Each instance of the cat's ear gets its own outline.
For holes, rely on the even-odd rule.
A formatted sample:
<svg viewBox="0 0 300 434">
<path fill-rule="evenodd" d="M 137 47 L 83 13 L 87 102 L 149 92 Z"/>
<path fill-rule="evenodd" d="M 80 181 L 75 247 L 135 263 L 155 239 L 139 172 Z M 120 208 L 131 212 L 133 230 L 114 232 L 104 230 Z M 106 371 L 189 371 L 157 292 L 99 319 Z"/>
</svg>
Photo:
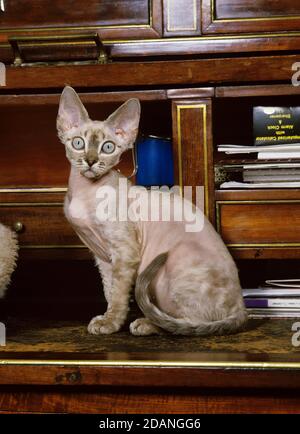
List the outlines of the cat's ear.
<svg viewBox="0 0 300 434">
<path fill-rule="evenodd" d="M 73 88 L 69 86 L 66 86 L 63 91 L 60 100 L 59 109 L 57 119 L 57 128 L 59 135 L 63 135 L 67 131 L 75 127 L 77 127 L 89 120 L 89 116 L 79 97 Z"/>
<path fill-rule="evenodd" d="M 140 118 L 141 108 L 140 103 L 138 99 L 131 99 L 126 102 L 113 113 L 105 122 L 115 135 L 119 137 L 125 148 L 132 148 L 137 136 Z"/>
</svg>

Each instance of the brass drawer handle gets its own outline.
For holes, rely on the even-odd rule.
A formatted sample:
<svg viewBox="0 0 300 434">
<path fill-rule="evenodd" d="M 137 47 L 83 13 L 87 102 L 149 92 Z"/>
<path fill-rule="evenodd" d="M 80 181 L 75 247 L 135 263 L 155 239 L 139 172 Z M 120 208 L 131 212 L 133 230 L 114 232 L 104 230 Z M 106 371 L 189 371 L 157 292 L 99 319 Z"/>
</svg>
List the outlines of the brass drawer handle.
<svg viewBox="0 0 300 434">
<path fill-rule="evenodd" d="M 3 12 L 5 12 L 5 0 L 0 0 L 0 10 Z"/>
<path fill-rule="evenodd" d="M 13 228 L 16 233 L 20 233 L 24 231 L 25 227 L 24 227 L 23 223 L 18 221 L 19 222 L 15 222 L 13 225 Z"/>
<path fill-rule="evenodd" d="M 98 53 L 97 56 L 97 62 L 100 64 L 104 64 L 108 63 L 109 59 L 108 55 L 98 33 L 94 33 L 90 34 L 79 34 L 67 35 L 45 36 L 26 36 L 22 37 L 14 36 L 9 38 L 9 42 L 12 48 L 14 56 L 13 66 L 22 66 L 26 63 L 23 62 L 20 46 L 22 44 L 29 46 L 33 45 L 37 47 L 42 46 L 48 43 L 51 44 L 63 44 L 69 42 L 73 43 L 88 42 L 93 41 L 96 45 Z"/>
</svg>

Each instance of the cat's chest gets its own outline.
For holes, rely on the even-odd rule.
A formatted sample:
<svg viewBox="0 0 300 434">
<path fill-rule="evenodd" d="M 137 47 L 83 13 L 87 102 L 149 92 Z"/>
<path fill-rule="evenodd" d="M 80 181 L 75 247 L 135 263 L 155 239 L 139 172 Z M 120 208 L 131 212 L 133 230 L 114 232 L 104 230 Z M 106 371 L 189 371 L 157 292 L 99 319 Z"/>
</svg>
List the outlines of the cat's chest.
<svg viewBox="0 0 300 434">
<path fill-rule="evenodd" d="M 73 226 L 83 228 L 93 226 L 96 224 L 95 213 L 95 204 L 87 196 L 86 198 L 78 196 L 74 196 L 68 195 L 65 200 L 65 204 L 64 208 L 66 217 Z"/>
<path fill-rule="evenodd" d="M 94 254 L 96 256 L 106 262 L 110 262 L 110 245 L 104 233 L 104 226 L 98 220 L 96 214 L 96 205 L 94 200 L 89 200 L 89 196 L 85 197 L 77 196 L 73 197 L 67 194 L 65 201 L 65 215 L 79 237 L 83 242 Z"/>
</svg>

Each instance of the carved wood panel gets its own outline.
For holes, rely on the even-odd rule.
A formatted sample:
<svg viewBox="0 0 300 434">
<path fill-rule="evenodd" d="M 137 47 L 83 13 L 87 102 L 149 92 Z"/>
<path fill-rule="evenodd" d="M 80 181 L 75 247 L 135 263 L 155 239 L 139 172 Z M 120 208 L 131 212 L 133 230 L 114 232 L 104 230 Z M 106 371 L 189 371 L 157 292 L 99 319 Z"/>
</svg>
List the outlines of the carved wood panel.
<svg viewBox="0 0 300 434">
<path fill-rule="evenodd" d="M 231 32 L 238 33 L 245 33 L 250 32 L 261 33 L 269 31 L 278 32 L 292 30 L 299 30 L 300 26 L 300 4 L 298 0 L 287 0 L 283 1 L 273 0 L 202 0 L 202 13 L 203 33 L 227 33 Z"/>
</svg>

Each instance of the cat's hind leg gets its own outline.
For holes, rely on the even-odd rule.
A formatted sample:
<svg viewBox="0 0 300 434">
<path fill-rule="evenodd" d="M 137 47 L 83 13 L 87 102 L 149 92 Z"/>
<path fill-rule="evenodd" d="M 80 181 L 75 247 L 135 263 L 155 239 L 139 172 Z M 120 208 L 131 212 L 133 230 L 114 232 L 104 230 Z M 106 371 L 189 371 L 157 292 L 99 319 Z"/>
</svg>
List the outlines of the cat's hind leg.
<svg viewBox="0 0 300 434">
<path fill-rule="evenodd" d="M 143 318 L 139 318 L 134 321 L 130 324 L 129 329 L 132 335 L 139 336 L 146 336 L 155 334 L 159 334 L 163 331 L 161 329 L 153 324 L 152 324 L 150 320 L 144 317 Z"/>
</svg>

